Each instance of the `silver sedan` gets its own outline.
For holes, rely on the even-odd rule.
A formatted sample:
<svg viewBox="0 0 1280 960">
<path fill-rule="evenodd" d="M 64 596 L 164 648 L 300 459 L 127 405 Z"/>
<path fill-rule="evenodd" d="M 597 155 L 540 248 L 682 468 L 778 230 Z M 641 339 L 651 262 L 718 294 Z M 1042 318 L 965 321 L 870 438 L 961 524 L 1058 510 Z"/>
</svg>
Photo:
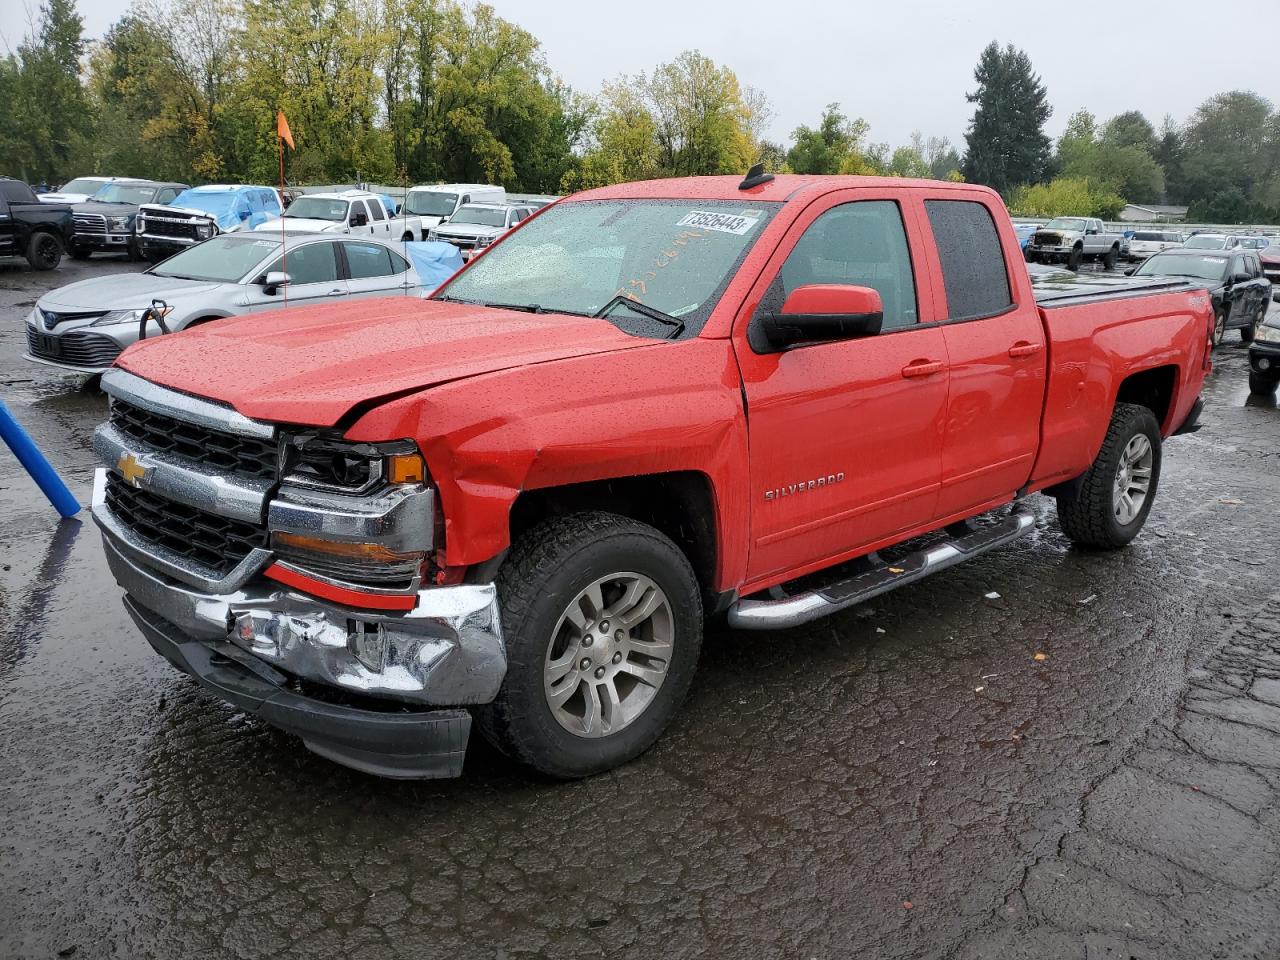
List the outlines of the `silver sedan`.
<svg viewBox="0 0 1280 960">
<path fill-rule="evenodd" d="M 26 321 L 27 360 L 80 373 L 97 374 L 109 368 L 123 349 L 139 339 L 143 313 L 149 308 L 160 314 L 169 333 L 217 319 L 350 297 L 422 296 L 419 275 L 396 245 L 368 238 L 335 238 L 306 234 L 289 235 L 254 233 L 220 236 L 188 248 L 144 272 L 102 276 L 67 285 L 41 297 Z M 159 322 L 149 318 L 146 336 L 163 334 Z"/>
</svg>

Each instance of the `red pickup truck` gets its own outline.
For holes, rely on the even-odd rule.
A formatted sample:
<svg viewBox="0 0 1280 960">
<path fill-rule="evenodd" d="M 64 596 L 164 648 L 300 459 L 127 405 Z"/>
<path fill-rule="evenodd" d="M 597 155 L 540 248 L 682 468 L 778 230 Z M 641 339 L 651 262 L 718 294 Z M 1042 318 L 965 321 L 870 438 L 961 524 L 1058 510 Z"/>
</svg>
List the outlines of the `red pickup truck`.
<svg viewBox="0 0 1280 960">
<path fill-rule="evenodd" d="M 998 195 L 976 186 L 875 178 L 778 176 L 752 175 L 636 182 L 583 193 L 541 210 L 427 298 L 345 302 L 219 322 L 132 346 L 103 380 L 112 410 L 93 440 L 101 460 L 92 508 L 129 611 L 154 648 L 225 700 L 301 737 L 312 751 L 361 770 L 396 778 L 458 775 L 472 724 L 511 758 L 554 777 L 588 776 L 634 758 L 657 739 L 690 688 L 706 617 L 724 613 L 735 629 L 781 629 L 832 613 L 1018 538 L 1034 524 L 1018 500 L 1038 491 L 1056 497 L 1062 532 L 1087 548 L 1121 548 L 1142 529 L 1157 490 L 1164 438 L 1196 427 L 1214 320 L 1208 295 L 1179 281 L 1049 277 L 1035 289 Z"/>
</svg>

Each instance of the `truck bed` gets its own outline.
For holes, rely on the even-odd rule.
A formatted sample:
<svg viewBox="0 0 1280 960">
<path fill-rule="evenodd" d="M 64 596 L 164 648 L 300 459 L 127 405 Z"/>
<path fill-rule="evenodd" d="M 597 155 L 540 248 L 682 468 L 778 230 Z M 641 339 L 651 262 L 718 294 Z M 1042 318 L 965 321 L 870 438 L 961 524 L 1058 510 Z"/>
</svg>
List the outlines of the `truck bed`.
<svg viewBox="0 0 1280 960">
<path fill-rule="evenodd" d="M 1124 297 L 1191 289 L 1193 285 L 1183 278 L 1133 277 L 1104 274 L 1081 274 L 1032 264 L 1028 266 L 1036 302 L 1043 308 L 1050 309 L 1099 299 Z"/>
</svg>

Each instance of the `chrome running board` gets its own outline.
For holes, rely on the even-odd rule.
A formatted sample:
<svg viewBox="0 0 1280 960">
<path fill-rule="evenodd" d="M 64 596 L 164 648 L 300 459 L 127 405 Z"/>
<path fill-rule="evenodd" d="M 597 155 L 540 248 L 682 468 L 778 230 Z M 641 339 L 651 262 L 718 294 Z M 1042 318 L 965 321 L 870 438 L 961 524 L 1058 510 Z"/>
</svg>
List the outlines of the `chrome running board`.
<svg viewBox="0 0 1280 960">
<path fill-rule="evenodd" d="M 913 553 L 891 564 L 869 557 L 867 569 L 819 588 L 779 599 L 761 600 L 747 598 L 736 601 L 728 610 L 728 624 L 735 629 L 756 630 L 782 629 L 800 625 L 843 610 L 1014 541 L 1029 532 L 1035 522 L 1034 514 L 1026 510 L 1018 509 L 995 524 L 976 528 L 965 523 L 947 529 L 955 532 L 948 541 Z"/>
</svg>

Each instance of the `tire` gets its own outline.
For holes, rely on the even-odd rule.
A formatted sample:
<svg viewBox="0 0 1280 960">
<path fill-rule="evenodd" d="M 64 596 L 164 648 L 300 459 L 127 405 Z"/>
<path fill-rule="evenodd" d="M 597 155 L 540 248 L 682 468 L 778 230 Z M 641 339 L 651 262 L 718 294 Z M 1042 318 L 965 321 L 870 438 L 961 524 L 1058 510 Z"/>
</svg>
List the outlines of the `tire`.
<svg viewBox="0 0 1280 960">
<path fill-rule="evenodd" d="M 1158 489 L 1162 453 L 1159 426 L 1150 408 L 1134 404 L 1117 403 L 1100 452 L 1088 471 L 1068 491 L 1057 494 L 1058 521 L 1063 533 L 1077 545 L 1097 549 L 1117 549 L 1126 545 L 1136 537 L 1145 523 Z M 1129 507 L 1122 508 L 1116 489 L 1122 468 L 1127 468 Z M 1135 468 L 1128 458 L 1132 450 L 1142 448 L 1142 437 L 1150 454 L 1145 466 Z M 1143 482 L 1147 484 L 1140 503 L 1133 503 L 1134 484 Z"/>
<path fill-rule="evenodd" d="M 1081 247 L 1076 247 L 1068 254 L 1067 261 L 1067 269 L 1073 272 L 1077 272 L 1080 268 L 1083 258 L 1083 251 Z"/>
<path fill-rule="evenodd" d="M 637 757 L 658 739 L 685 697 L 698 663 L 704 617 L 699 584 L 686 557 L 672 541 L 651 527 L 618 515 L 592 511 L 546 520 L 516 541 L 496 577 L 509 667 L 495 701 L 474 710 L 477 726 L 488 741 L 513 760 L 553 778 L 572 779 L 600 773 Z M 625 630 L 617 622 L 599 634 L 607 616 L 616 616 L 634 585 L 634 611 L 653 602 L 666 602 Z M 604 696 L 614 690 L 613 706 L 591 710 L 591 698 Z M 669 638 L 664 657 L 650 657 L 630 645 L 640 643 L 660 651 Z M 651 682 L 641 682 L 631 671 L 647 669 Z M 593 587 L 602 587 L 594 601 L 586 599 Z M 628 700 L 636 715 L 625 716 Z M 607 668 L 609 672 L 601 683 L 594 682 Z M 573 690 L 553 705 L 554 696 Z M 625 584 L 609 578 L 636 578 Z M 574 613 L 582 627 L 569 620 Z M 557 671 L 555 663 L 570 665 Z"/>
<path fill-rule="evenodd" d="M 1039 254 L 1030 251 L 1024 250 L 1024 258 L 1027 263 L 1039 263 Z"/>
<path fill-rule="evenodd" d="M 1218 309 L 1215 313 L 1215 322 L 1212 337 L 1213 345 L 1215 349 L 1222 344 L 1226 331 L 1227 311 L 1225 307 Z"/>
<path fill-rule="evenodd" d="M 1111 248 L 1102 256 L 1102 262 L 1105 269 L 1109 271 L 1114 270 L 1117 262 L 1117 252 L 1115 248 Z"/>
<path fill-rule="evenodd" d="M 88 261 L 92 255 L 92 251 L 88 249 L 79 247 L 73 245 L 69 248 L 68 252 L 73 260 L 82 261 Z"/>
<path fill-rule="evenodd" d="M 1251 343 L 1254 341 L 1256 332 L 1256 321 L 1254 321 L 1239 329 L 1240 337 L 1243 343 Z"/>
<path fill-rule="evenodd" d="M 63 247 L 61 242 L 55 235 L 42 231 L 33 234 L 28 243 L 26 258 L 32 268 L 39 271 L 46 271 L 54 269 L 59 265 L 63 254 Z"/>
<path fill-rule="evenodd" d="M 1280 379 L 1267 376 L 1254 371 L 1250 371 L 1249 376 L 1249 385 L 1251 393 L 1261 395 L 1272 395 L 1276 393 L 1277 387 L 1280 383 Z"/>
<path fill-rule="evenodd" d="M 126 248 L 127 260 L 131 262 L 139 262 L 144 259 L 141 251 L 136 241 L 131 239 L 127 243 Z"/>
</svg>

